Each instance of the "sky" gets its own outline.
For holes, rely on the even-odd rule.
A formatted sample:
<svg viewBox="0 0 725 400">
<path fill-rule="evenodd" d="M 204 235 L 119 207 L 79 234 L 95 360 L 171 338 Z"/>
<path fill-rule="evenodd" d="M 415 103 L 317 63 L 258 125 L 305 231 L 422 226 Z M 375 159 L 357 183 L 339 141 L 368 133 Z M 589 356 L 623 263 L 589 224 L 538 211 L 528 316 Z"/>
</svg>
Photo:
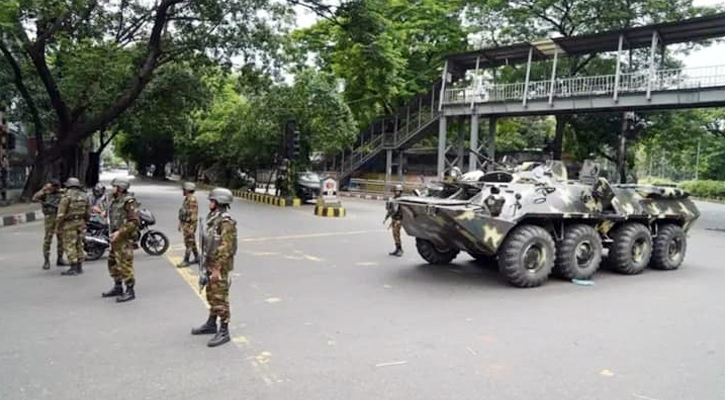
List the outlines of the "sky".
<svg viewBox="0 0 725 400">
<path fill-rule="evenodd" d="M 696 68 L 714 66 L 725 66 L 725 43 L 719 43 L 691 53 L 685 58 L 684 56 L 685 68 Z M 297 23 L 298 27 L 306 27 L 314 24 L 317 18 L 314 14 L 301 8 L 297 8 Z M 725 5 L 725 0 L 694 0 L 694 6 L 706 6 Z"/>
</svg>

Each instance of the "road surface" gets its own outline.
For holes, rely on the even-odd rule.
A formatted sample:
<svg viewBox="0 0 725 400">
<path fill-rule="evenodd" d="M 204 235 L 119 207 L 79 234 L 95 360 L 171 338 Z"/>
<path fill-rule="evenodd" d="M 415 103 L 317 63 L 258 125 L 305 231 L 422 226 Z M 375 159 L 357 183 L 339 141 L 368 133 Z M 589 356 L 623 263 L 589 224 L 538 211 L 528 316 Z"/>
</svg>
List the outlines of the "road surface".
<svg viewBox="0 0 725 400">
<path fill-rule="evenodd" d="M 195 271 L 174 268 L 183 255 L 183 244 L 174 219 L 182 199 L 179 186 L 135 181 L 132 188 L 140 202 L 155 213 L 159 228 L 172 238 L 171 250 L 162 258 L 136 251 L 137 300 L 120 305 L 99 295 L 113 285 L 106 271 L 106 258 L 86 264 L 83 276 L 62 278 L 60 267 L 44 272 L 40 253 L 42 222 L 0 229 L 0 308 L 0 399 L 317 399 L 322 400 L 443 399 L 654 399 L 658 400 L 713 399 L 725 397 L 725 290 L 725 232 L 725 206 L 700 203 L 704 216 L 690 235 L 688 254 L 681 270 L 668 272 L 649 270 L 639 276 L 623 276 L 601 270 L 595 277 L 595 286 L 585 287 L 554 279 L 540 288 L 524 290 L 510 287 L 491 269 L 478 266 L 465 254 L 448 267 L 426 266 L 415 251 L 413 239 L 404 236 L 404 257 L 392 258 L 386 254 L 393 249 L 390 233 L 383 226 L 384 207 L 381 202 L 344 200 L 348 216 L 341 219 L 315 217 L 311 206 L 283 209 L 236 199 L 233 205 L 240 238 L 231 291 L 233 342 L 216 349 L 206 348 L 207 337 L 191 336 L 188 331 L 206 320 L 206 309 L 196 289 Z M 197 193 L 202 211 L 207 208 L 206 192 Z"/>
</svg>

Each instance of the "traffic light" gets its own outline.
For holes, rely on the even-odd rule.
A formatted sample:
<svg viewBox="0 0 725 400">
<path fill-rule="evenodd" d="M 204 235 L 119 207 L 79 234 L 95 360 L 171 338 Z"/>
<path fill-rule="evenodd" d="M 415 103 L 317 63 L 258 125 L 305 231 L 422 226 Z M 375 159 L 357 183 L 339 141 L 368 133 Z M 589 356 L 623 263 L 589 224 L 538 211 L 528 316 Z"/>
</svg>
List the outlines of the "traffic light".
<svg viewBox="0 0 725 400">
<path fill-rule="evenodd" d="M 295 121 L 291 120 L 287 122 L 285 128 L 286 150 L 287 158 L 292 159 L 296 159 L 300 154 L 300 144 L 301 138 L 299 129 Z"/>
</svg>

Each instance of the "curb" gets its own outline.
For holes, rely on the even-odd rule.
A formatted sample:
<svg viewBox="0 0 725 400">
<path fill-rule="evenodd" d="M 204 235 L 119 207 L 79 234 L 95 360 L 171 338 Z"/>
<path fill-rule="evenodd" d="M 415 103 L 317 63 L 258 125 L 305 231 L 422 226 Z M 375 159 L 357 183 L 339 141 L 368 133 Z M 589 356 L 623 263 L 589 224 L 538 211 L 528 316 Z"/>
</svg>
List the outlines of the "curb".
<svg viewBox="0 0 725 400">
<path fill-rule="evenodd" d="M 8 215 L 0 217 L 0 228 L 10 226 L 31 222 L 42 220 L 44 219 L 44 214 L 39 210 L 37 211 L 29 212 L 20 214 Z"/>
<path fill-rule="evenodd" d="M 264 204 L 280 207 L 301 207 L 301 199 L 297 198 L 285 198 L 272 195 L 240 190 L 232 190 L 233 195 L 239 198 Z M 203 184 L 197 184 L 197 187 L 204 190 L 210 190 L 214 189 L 214 186 Z"/>
<path fill-rule="evenodd" d="M 690 197 L 694 200 L 719 204 L 725 204 L 725 199 L 708 198 Z"/>
<path fill-rule="evenodd" d="M 315 210 L 314 214 L 317 216 L 326 217 L 344 217 L 346 213 L 344 207 L 325 207 L 315 206 Z"/>
<path fill-rule="evenodd" d="M 356 198 L 360 199 L 369 200 L 379 200 L 383 201 L 387 200 L 387 197 L 383 195 L 378 195 L 362 194 L 346 192 L 339 192 L 338 195 L 342 197 Z"/>
</svg>

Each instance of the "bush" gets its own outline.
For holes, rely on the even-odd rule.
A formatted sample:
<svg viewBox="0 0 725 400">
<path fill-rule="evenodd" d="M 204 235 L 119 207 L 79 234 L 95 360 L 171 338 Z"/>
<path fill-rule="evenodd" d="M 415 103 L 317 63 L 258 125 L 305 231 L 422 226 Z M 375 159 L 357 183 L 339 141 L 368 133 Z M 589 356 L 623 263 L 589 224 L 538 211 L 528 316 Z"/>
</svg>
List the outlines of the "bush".
<svg viewBox="0 0 725 400">
<path fill-rule="evenodd" d="M 725 199 L 725 182 L 721 181 L 707 180 L 701 180 L 699 181 L 687 181 L 679 183 L 679 187 L 689 192 L 694 197 L 713 199 Z"/>
<path fill-rule="evenodd" d="M 647 176 L 638 180 L 638 184 L 650 185 L 657 186 L 663 186 L 674 185 L 678 184 L 674 181 L 666 178 Z"/>
</svg>

